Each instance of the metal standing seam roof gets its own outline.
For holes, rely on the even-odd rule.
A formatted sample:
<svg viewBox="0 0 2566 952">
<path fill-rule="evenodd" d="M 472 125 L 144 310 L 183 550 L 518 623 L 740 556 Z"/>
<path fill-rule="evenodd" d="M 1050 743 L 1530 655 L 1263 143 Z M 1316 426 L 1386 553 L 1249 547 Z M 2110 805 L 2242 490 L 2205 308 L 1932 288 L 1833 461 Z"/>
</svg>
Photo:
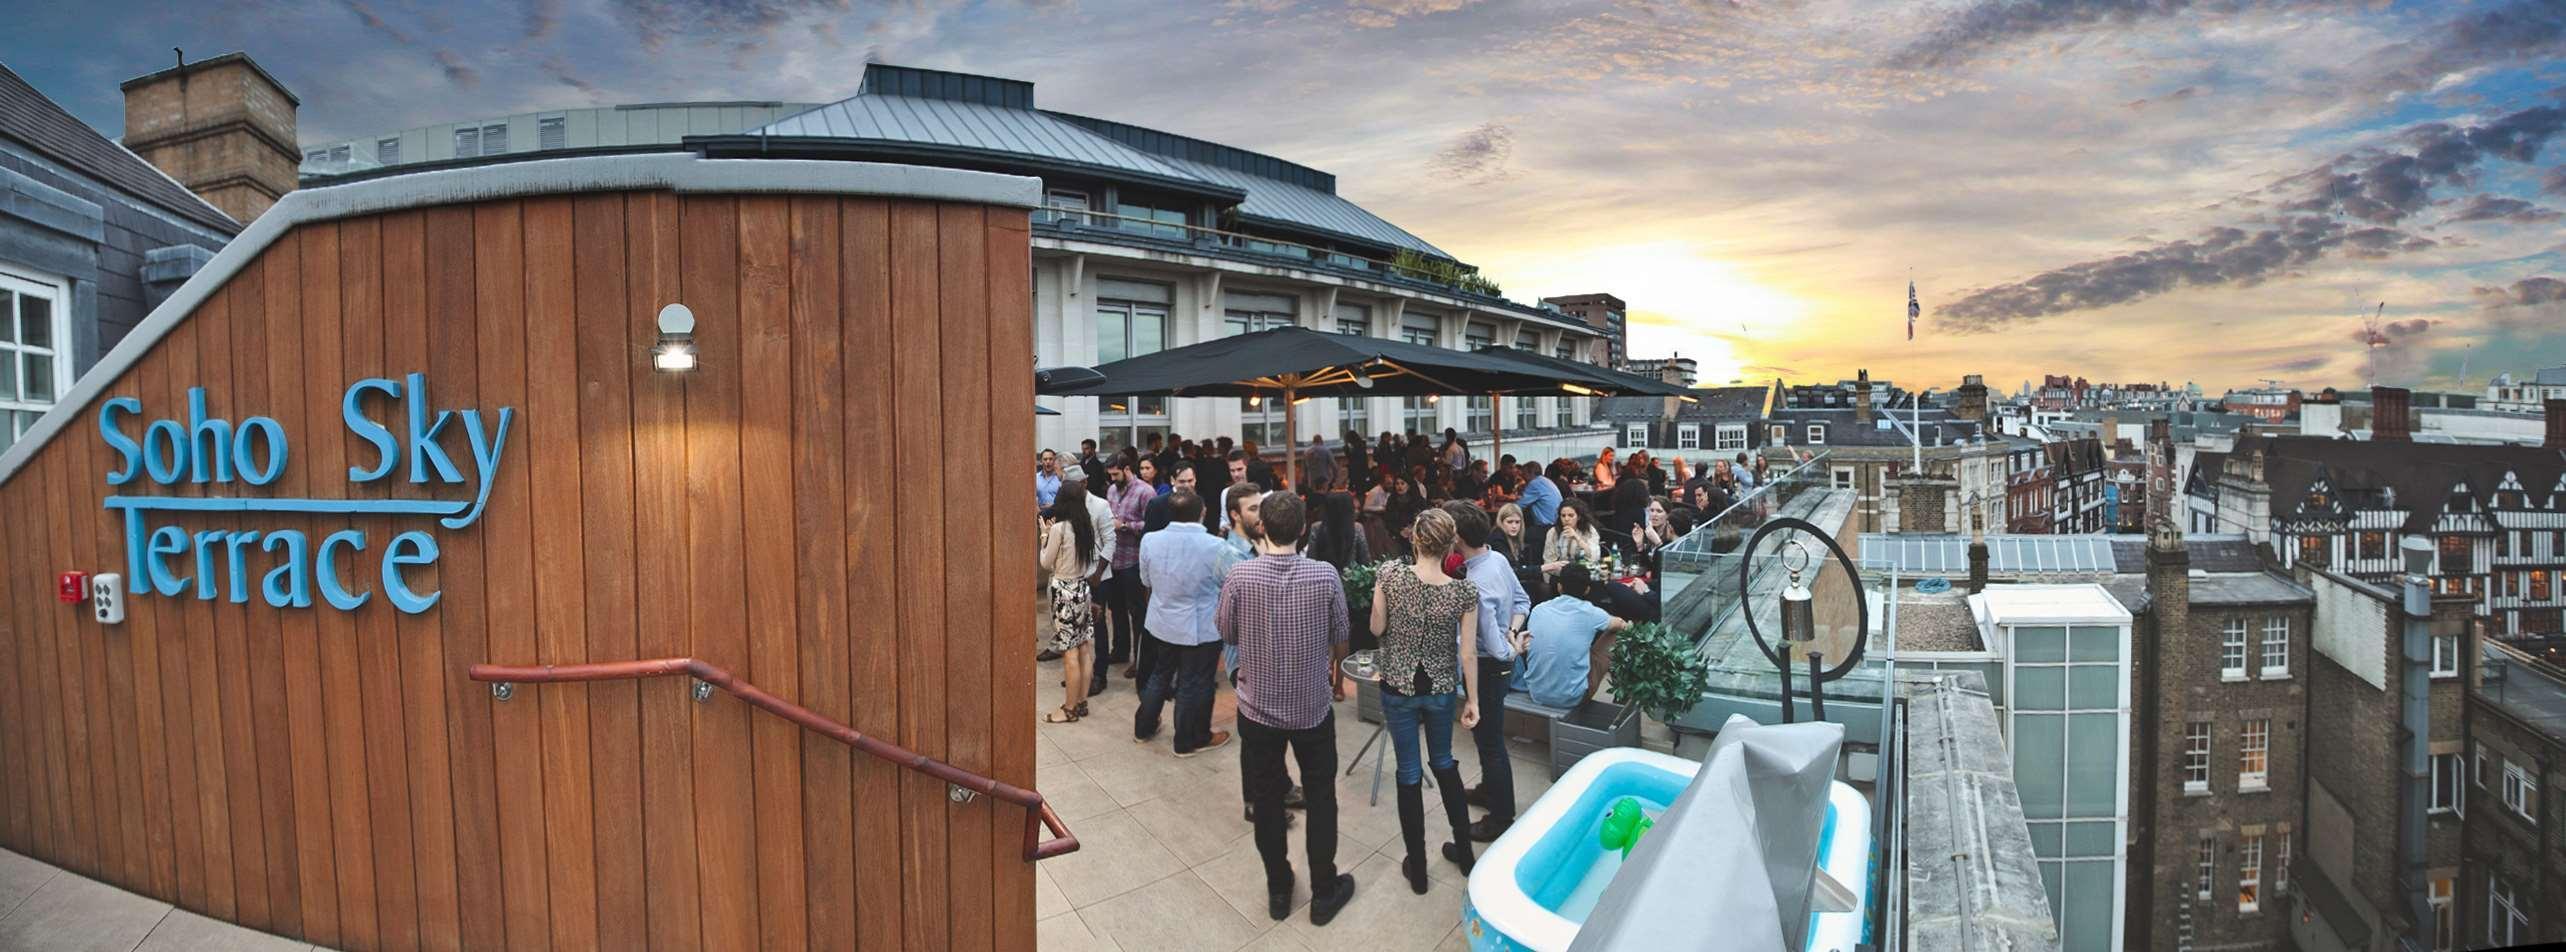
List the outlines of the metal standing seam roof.
<svg viewBox="0 0 2566 952">
<path fill-rule="evenodd" d="M 2007 534 L 1987 536 L 1990 575 L 2008 576 L 2041 575 L 2110 575 L 2116 571 L 2116 561 L 2110 537 L 2091 535 L 2043 535 Z M 1894 570 L 1903 575 L 1965 575 L 1969 572 L 1968 538 L 1941 534 L 1865 533 L 1860 535 L 1861 562 L 1868 570 Z"/>
<path fill-rule="evenodd" d="M 1102 169 L 1205 184 L 1217 184 L 1180 169 L 1160 157 L 1126 146 L 1036 110 L 1006 108 L 958 100 L 884 95 L 859 95 L 784 118 L 744 134 L 783 137 L 835 138 L 923 144 L 972 149 L 1092 166 Z"/>
<path fill-rule="evenodd" d="M 1160 157 L 1160 161 L 1177 167 L 1194 176 L 1247 192 L 1237 210 L 1243 216 L 1304 228 L 1311 228 L 1450 259 L 1450 254 L 1335 194 L 1196 161 L 1171 157 Z"/>
<path fill-rule="evenodd" d="M 1243 216 L 1451 259 L 1445 251 L 1332 193 L 1192 160 L 1158 154 L 1126 145 L 1043 111 L 940 98 L 863 94 L 787 117 L 743 134 L 782 137 L 835 138 L 921 144 L 980 150 L 1213 186 L 1246 193 L 1237 210 Z"/>
</svg>

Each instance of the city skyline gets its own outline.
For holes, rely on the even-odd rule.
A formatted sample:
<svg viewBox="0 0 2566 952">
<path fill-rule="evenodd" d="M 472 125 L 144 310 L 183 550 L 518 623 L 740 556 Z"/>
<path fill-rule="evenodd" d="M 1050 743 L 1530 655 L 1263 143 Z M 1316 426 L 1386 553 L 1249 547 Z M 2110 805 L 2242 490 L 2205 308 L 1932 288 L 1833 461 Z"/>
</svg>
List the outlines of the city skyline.
<svg viewBox="0 0 2566 952">
<path fill-rule="evenodd" d="M 2566 174 L 2552 141 L 2566 125 L 2566 9 L 2532 0 L 2433 5 L 2091 3 L 2057 10 L 1997 3 L 1886 6 L 1847 3 L 1535 4 L 1425 0 L 1310 5 L 1262 1 L 1183 11 L 1102 3 L 916 4 L 883 11 L 787 1 L 718 6 L 543 1 L 527 4 L 230 4 L 222 18 L 155 9 L 27 11 L 58 43 L 12 53 L 14 66 L 93 127 L 121 131 L 117 81 L 163 64 L 178 45 L 194 58 L 245 48 L 301 96 L 305 141 L 533 109 L 701 98 L 831 101 L 851 94 L 866 59 L 1037 80 L 1048 109 L 1121 118 L 1274 154 L 1337 173 L 1345 195 L 1482 269 L 1517 300 L 1604 290 L 1631 302 L 1631 353 L 1695 357 L 1705 382 L 1837 379 L 1863 366 L 1941 388 L 1977 372 L 1999 387 L 2051 373 L 2226 388 L 2272 379 L 2304 389 L 2365 386 L 2362 319 L 2387 302 L 2378 383 L 2475 392 L 2495 373 L 2566 364 L 2566 248 L 2556 236 Z M 1909 279 L 1925 305 L 1913 343 L 1902 339 Z"/>
</svg>

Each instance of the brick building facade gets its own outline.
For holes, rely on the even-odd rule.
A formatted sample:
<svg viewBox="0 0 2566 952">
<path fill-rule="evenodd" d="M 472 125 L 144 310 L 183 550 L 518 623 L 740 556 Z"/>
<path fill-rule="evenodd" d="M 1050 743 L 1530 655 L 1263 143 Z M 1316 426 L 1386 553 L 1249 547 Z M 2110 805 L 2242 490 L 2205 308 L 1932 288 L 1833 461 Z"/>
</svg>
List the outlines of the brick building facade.
<svg viewBox="0 0 2566 952">
<path fill-rule="evenodd" d="M 2453 891 L 2457 948 L 2479 948 L 2566 941 L 2566 831 L 2558 820 L 2566 815 L 2566 675 L 2500 645 L 2486 648 L 2467 700 L 2468 750 L 2463 872 Z"/>
</svg>

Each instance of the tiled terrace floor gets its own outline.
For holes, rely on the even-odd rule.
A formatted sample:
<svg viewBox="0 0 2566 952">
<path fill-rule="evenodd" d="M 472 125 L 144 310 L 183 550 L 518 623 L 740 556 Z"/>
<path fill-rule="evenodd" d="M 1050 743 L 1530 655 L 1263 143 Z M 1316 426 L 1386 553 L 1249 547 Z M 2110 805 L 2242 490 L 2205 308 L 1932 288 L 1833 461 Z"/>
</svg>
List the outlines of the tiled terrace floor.
<svg viewBox="0 0 2566 952">
<path fill-rule="evenodd" d="M 7 851 L 0 851 L 0 952 L 308 952 L 313 946 L 210 919 Z"/>
<path fill-rule="evenodd" d="M 1401 846 L 1392 779 L 1385 770 L 1381 803 L 1369 804 L 1372 756 L 1386 756 L 1386 738 L 1351 777 L 1342 773 L 1375 726 L 1358 720 L 1353 699 L 1336 704 L 1340 816 L 1339 866 L 1357 879 L 1356 898 L 1324 929 L 1308 923 L 1309 882 L 1302 827 L 1297 822 L 1289 837 L 1297 893 L 1292 917 L 1277 923 L 1266 915 L 1263 868 L 1242 811 L 1237 744 L 1183 760 L 1173 756 L 1167 727 L 1146 747 L 1130 740 L 1137 693 L 1118 673 L 1106 694 L 1091 701 L 1092 715 L 1078 723 L 1037 727 L 1037 785 L 1082 842 L 1081 851 L 1037 864 L 1037 937 L 1043 952 L 1287 950 L 1385 952 L 1467 948 L 1459 930 L 1464 874 L 1435 854 L 1451 835 L 1433 790 L 1428 791 L 1427 849 L 1433 858 L 1430 891 L 1421 897 L 1410 892 L 1399 872 Z M 1539 746 L 1518 741 L 1512 747 L 1519 805 L 1527 806 L 1549 787 L 1550 777 Z M 1059 664 L 1048 663 L 1037 677 L 1037 711 L 1058 707 Z M 1456 732 L 1455 754 L 1467 779 L 1479 778 L 1478 760 L 1465 732 Z M 1232 696 L 1224 685 L 1215 715 L 1215 729 L 1232 727 Z"/>
</svg>

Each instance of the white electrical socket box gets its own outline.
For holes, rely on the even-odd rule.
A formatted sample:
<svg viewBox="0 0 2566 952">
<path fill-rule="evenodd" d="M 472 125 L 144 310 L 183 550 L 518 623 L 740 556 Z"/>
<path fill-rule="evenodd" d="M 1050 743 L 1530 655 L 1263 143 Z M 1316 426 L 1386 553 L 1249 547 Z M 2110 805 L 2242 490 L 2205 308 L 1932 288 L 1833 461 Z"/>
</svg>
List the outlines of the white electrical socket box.
<svg viewBox="0 0 2566 952">
<path fill-rule="evenodd" d="M 115 573 L 101 573 L 90 577 L 91 602 L 96 620 L 103 624 L 120 624 L 125 617 L 124 592 L 120 575 Z"/>
</svg>

